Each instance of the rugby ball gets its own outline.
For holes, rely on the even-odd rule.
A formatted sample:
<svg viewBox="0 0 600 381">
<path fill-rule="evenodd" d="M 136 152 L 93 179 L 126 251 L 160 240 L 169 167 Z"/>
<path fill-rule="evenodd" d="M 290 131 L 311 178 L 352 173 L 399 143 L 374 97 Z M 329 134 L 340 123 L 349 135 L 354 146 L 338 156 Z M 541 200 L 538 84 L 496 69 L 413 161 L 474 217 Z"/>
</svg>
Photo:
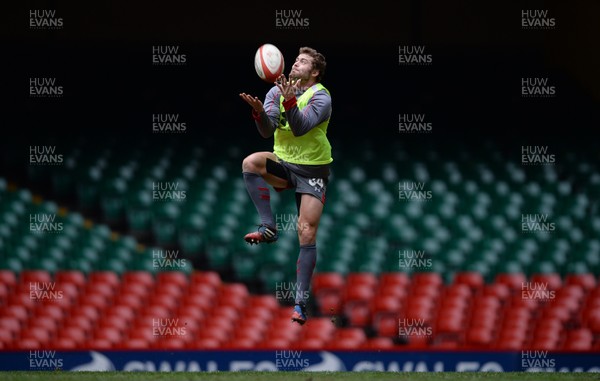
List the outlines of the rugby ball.
<svg viewBox="0 0 600 381">
<path fill-rule="evenodd" d="M 284 72 L 284 59 L 280 50 L 274 44 L 264 44 L 256 51 L 254 63 L 256 72 L 261 79 L 269 83 L 274 83 L 277 77 L 278 77 Z"/>
</svg>

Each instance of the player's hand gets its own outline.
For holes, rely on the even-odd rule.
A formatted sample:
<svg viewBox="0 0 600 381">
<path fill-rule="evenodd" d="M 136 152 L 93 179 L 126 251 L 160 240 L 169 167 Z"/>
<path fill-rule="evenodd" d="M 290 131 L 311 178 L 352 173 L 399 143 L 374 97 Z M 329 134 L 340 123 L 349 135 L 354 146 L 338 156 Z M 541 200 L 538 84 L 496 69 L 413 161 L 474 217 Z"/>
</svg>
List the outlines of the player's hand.
<svg viewBox="0 0 600 381">
<path fill-rule="evenodd" d="M 285 100 L 288 100 L 295 97 L 295 93 L 301 80 L 297 79 L 287 79 L 283 73 L 276 80 L 275 84 L 279 89 Z"/>
<path fill-rule="evenodd" d="M 260 113 L 263 111 L 263 104 L 261 100 L 257 97 L 254 97 L 245 93 L 239 93 L 240 97 L 250 105 L 258 115 Z"/>
</svg>

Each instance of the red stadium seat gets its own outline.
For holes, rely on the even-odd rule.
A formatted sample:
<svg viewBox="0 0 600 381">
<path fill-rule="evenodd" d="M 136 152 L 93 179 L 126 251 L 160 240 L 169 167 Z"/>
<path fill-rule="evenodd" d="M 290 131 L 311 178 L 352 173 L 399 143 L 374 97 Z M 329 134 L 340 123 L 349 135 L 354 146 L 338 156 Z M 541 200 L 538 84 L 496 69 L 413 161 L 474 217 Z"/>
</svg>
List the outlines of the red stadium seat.
<svg viewBox="0 0 600 381">
<path fill-rule="evenodd" d="M 44 330 L 49 333 L 53 333 L 57 330 L 59 323 L 58 325 L 57 321 L 52 319 L 46 318 L 35 317 L 30 321 L 29 328 L 39 328 Z"/>
<path fill-rule="evenodd" d="M 477 272 L 471 271 L 462 271 L 455 274 L 453 282 L 455 284 L 463 284 L 467 286 L 473 290 L 477 290 L 481 288 L 481 287 L 485 285 L 485 281 L 482 274 Z"/>
<path fill-rule="evenodd" d="M 249 340 L 256 342 L 262 341 L 265 336 L 263 333 L 264 331 L 253 329 L 247 327 L 243 327 L 243 328 L 236 330 L 233 336 L 234 340 L 240 339 Z"/>
<path fill-rule="evenodd" d="M 135 281 L 128 280 L 129 283 L 125 285 L 125 284 L 121 286 L 116 295 L 117 299 L 130 295 L 136 297 L 134 298 L 142 299 L 146 298 L 151 291 L 153 290 L 153 286 L 147 286 L 142 283 L 134 283 Z"/>
<path fill-rule="evenodd" d="M 92 271 L 88 276 L 88 282 L 95 285 L 98 284 L 105 284 L 109 286 L 113 289 L 117 288 L 119 286 L 120 282 L 119 276 L 115 273 L 110 271 Z"/>
<path fill-rule="evenodd" d="M 279 308 L 279 304 L 277 300 L 273 296 L 269 295 L 250 295 L 248 302 L 249 306 L 253 309 L 258 308 L 263 308 L 267 309 L 271 311 L 275 311 Z"/>
<path fill-rule="evenodd" d="M 316 302 L 318 306 L 319 312 L 322 315 L 331 315 L 340 313 L 343 303 L 341 292 L 321 291 L 317 297 L 316 295 Z"/>
<path fill-rule="evenodd" d="M 36 312 L 36 317 L 45 319 L 58 321 L 63 319 L 65 315 L 64 310 L 59 306 L 52 304 L 45 304 L 39 308 Z"/>
<path fill-rule="evenodd" d="M 34 327 L 25 329 L 21 333 L 21 340 L 32 339 L 36 341 L 41 344 L 45 345 L 49 343 L 53 336 L 49 331 L 43 328 L 37 328 Z"/>
<path fill-rule="evenodd" d="M 596 278 L 595 278 L 594 274 L 590 273 L 582 273 L 578 274 L 567 274 L 565 280 L 565 285 L 577 285 L 582 287 L 585 291 L 589 291 L 595 288 L 597 284 Z"/>
<path fill-rule="evenodd" d="M 219 341 L 215 339 L 207 338 L 202 338 L 197 340 L 191 341 L 186 344 L 186 347 L 190 349 L 217 349 L 221 347 L 222 343 Z"/>
<path fill-rule="evenodd" d="M 38 341 L 32 338 L 24 338 L 19 340 L 14 343 L 14 348 L 16 349 L 27 350 L 40 349 L 42 348 L 42 344 Z"/>
<path fill-rule="evenodd" d="M 501 350 L 508 350 L 515 351 L 522 350 L 523 348 L 523 340 L 521 340 L 517 338 L 502 338 L 496 342 L 495 348 Z"/>
<path fill-rule="evenodd" d="M 142 271 L 131 271 L 125 272 L 122 276 L 122 281 L 123 285 L 138 284 L 145 286 L 145 290 L 151 290 L 154 286 L 155 280 L 153 274 L 148 272 Z"/>
<path fill-rule="evenodd" d="M 104 328 L 99 328 L 94 336 L 95 339 L 106 340 L 113 344 L 113 345 L 118 343 L 122 340 L 123 336 L 121 330 L 115 328 L 108 327 Z"/>
<path fill-rule="evenodd" d="M 549 290 L 557 290 L 561 288 L 563 283 L 562 279 L 559 273 L 538 273 L 534 274 L 530 277 L 532 283 L 538 283 L 545 284 Z"/>
<path fill-rule="evenodd" d="M 2 316 L 4 317 L 0 317 L 0 329 L 1 331 L 16 332 L 20 331 L 21 327 L 25 324 L 24 320 L 22 320 L 16 317 L 8 316 Z"/>
<path fill-rule="evenodd" d="M 21 305 L 10 305 L 2 308 L 1 312 L 1 316 L 8 317 L 12 317 L 17 319 L 22 322 L 28 319 L 29 316 L 29 312 L 27 308 Z"/>
<path fill-rule="evenodd" d="M 158 348 L 156 347 L 162 348 L 166 348 L 156 344 L 160 342 L 163 342 L 163 340 L 158 340 L 151 344 L 147 341 L 141 338 L 134 338 L 130 339 L 127 339 L 121 343 L 118 343 L 117 347 L 124 349 L 147 349 L 151 347 Z M 183 347 L 185 346 L 184 343 Z"/>
<path fill-rule="evenodd" d="M 443 286 L 443 280 L 441 274 L 436 272 L 418 272 L 413 274 L 412 279 L 412 284 L 428 284 L 438 286 Z"/>
<path fill-rule="evenodd" d="M 4 285 L 8 286 L 8 288 L 12 290 L 16 287 L 18 281 L 17 276 L 13 271 L 0 269 L 0 284 L 4 284 Z"/>
<path fill-rule="evenodd" d="M 168 298 L 180 298 L 186 292 L 185 288 L 175 283 L 164 283 L 162 284 L 157 284 L 152 296 L 158 296 Z"/>
<path fill-rule="evenodd" d="M 115 294 L 117 292 L 118 286 L 112 285 L 108 283 L 93 282 L 89 282 L 82 296 L 95 295 L 100 295 L 106 298 L 112 298 Z"/>
<path fill-rule="evenodd" d="M 363 284 L 354 284 L 346 286 L 344 293 L 343 292 L 344 303 L 361 302 L 369 302 L 373 298 L 374 294 L 374 289 L 371 285 Z"/>
<path fill-rule="evenodd" d="M 346 285 L 348 286 L 363 285 L 368 287 L 372 289 L 376 288 L 378 284 L 378 280 L 377 276 L 373 273 L 365 272 L 358 272 L 352 273 L 347 274 L 346 279 Z"/>
<path fill-rule="evenodd" d="M 259 342 L 256 346 L 262 349 L 288 349 L 294 346 L 292 340 L 282 337 L 278 337 L 276 338 L 267 338 Z"/>
<path fill-rule="evenodd" d="M 63 350 L 66 349 L 77 349 L 78 347 L 78 343 L 70 339 L 66 338 L 58 338 L 49 345 L 50 347 Z"/>
<path fill-rule="evenodd" d="M 348 318 L 349 325 L 355 327 L 364 327 L 370 324 L 371 315 L 371 311 L 368 303 L 352 303 L 354 304 L 348 305 L 344 308 L 345 314 Z"/>
<path fill-rule="evenodd" d="M 448 286 L 445 290 L 445 295 L 448 297 L 457 297 L 462 300 L 466 300 L 470 298 L 472 294 L 471 290 L 467 284 L 461 283 L 455 283 Z"/>
<path fill-rule="evenodd" d="M 59 283 L 67 283 L 75 285 L 77 287 L 83 288 L 87 281 L 85 274 L 83 272 L 75 270 L 60 270 L 55 273 L 55 280 Z"/>
<path fill-rule="evenodd" d="M 57 337 L 63 339 L 68 340 L 73 342 L 77 345 L 80 345 L 86 341 L 88 337 L 87 338 L 86 332 L 83 328 L 77 327 L 66 326 L 57 333 Z"/>
<path fill-rule="evenodd" d="M 386 287 L 387 288 L 404 288 L 409 286 L 411 282 L 410 278 L 406 273 L 398 272 L 389 272 L 387 273 L 381 273 L 379 277 L 379 289 Z"/>
<path fill-rule="evenodd" d="M 81 297 L 80 304 L 81 307 L 88 306 L 92 307 L 98 311 L 102 311 L 110 304 L 110 300 L 106 296 L 99 294 L 91 294 L 89 295 L 85 295 Z"/>
<path fill-rule="evenodd" d="M 531 347 L 532 350 L 553 350 L 558 349 L 558 339 L 557 339 L 550 337 L 543 337 L 545 338 L 536 339 L 532 342 Z"/>
<path fill-rule="evenodd" d="M 487 295 L 494 296 L 503 301 L 508 299 L 511 294 L 511 289 L 506 284 L 496 283 L 486 284 L 483 288 L 483 295 Z"/>
<path fill-rule="evenodd" d="M 343 287 L 345 286 L 345 280 L 341 274 L 337 273 L 315 273 L 312 280 L 311 285 L 314 296 L 318 296 L 322 290 L 341 292 Z"/>
<path fill-rule="evenodd" d="M 516 292 L 520 293 L 521 289 L 522 289 L 524 284 L 527 283 L 527 276 L 523 273 L 498 273 L 495 278 L 495 283 L 503 284 L 507 286 L 512 292 Z"/>
<path fill-rule="evenodd" d="M 365 341 L 361 346 L 361 348 L 366 349 L 370 349 L 374 350 L 379 349 L 387 349 L 392 348 L 394 347 L 394 343 L 392 339 L 388 337 L 373 337 L 375 338 L 370 338 Z"/>
<path fill-rule="evenodd" d="M 480 347 L 487 346 L 491 344 L 493 339 L 491 330 L 486 328 L 481 327 L 479 328 L 472 328 L 467 331 L 466 340 L 467 345 Z"/>
<path fill-rule="evenodd" d="M 84 347 L 88 349 L 94 349 L 98 350 L 109 349 L 113 348 L 114 344 L 110 341 L 105 339 L 92 339 L 84 344 Z"/>
<path fill-rule="evenodd" d="M 399 321 L 398 317 L 390 316 L 381 316 L 377 321 L 373 323 L 374 328 L 378 336 L 383 337 L 398 337 L 399 331 Z"/>
<path fill-rule="evenodd" d="M 346 338 L 344 339 L 339 339 L 331 340 L 323 345 L 327 348 L 334 350 L 340 350 L 338 349 L 347 350 L 355 350 L 359 348 L 365 342 L 360 342 L 353 339 L 350 339 Z"/>
<path fill-rule="evenodd" d="M 178 285 L 182 289 L 186 289 L 188 285 L 189 281 L 188 276 L 184 272 L 176 271 L 167 271 L 163 272 L 159 272 L 156 276 L 156 278 L 158 285 L 173 284 Z"/>
<path fill-rule="evenodd" d="M 21 284 L 26 284 L 39 282 L 40 283 L 49 283 L 53 281 L 51 273 L 45 270 L 22 270 L 19 276 L 19 280 Z"/>
<path fill-rule="evenodd" d="M 211 286 L 213 288 L 219 288 L 222 282 L 220 276 L 217 272 L 211 271 L 195 271 L 191 274 L 190 279 L 192 284 L 203 284 Z"/>
<path fill-rule="evenodd" d="M 10 294 L 9 287 L 10 286 L 0 283 L 0 305 L 4 305 L 6 300 L 8 299 L 8 295 Z"/>
<path fill-rule="evenodd" d="M 454 310 L 442 310 L 439 315 L 436 326 L 436 331 L 439 333 L 451 333 L 458 334 L 464 330 L 464 314 L 458 311 Z"/>
<path fill-rule="evenodd" d="M 293 343 L 292 342 L 291 347 L 295 349 L 308 350 L 312 350 L 323 349 L 325 345 L 324 341 L 318 338 L 307 338 L 309 339 L 304 339 Z M 288 348 L 284 346 L 283 346 L 282 348 Z"/>
<path fill-rule="evenodd" d="M 349 339 L 356 341 L 360 345 L 367 340 L 366 334 L 362 328 L 338 328 L 334 333 L 334 340 Z"/>
</svg>

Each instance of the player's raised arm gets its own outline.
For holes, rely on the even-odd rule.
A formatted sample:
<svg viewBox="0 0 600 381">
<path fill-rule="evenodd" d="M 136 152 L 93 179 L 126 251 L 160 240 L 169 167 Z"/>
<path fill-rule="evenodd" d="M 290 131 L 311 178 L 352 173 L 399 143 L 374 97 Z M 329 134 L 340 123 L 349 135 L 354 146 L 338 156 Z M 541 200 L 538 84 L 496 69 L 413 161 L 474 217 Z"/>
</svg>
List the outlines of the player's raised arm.
<svg viewBox="0 0 600 381">
<path fill-rule="evenodd" d="M 240 94 L 241 98 L 252 107 L 252 116 L 256 123 L 257 128 L 261 136 L 265 138 L 268 138 L 272 136 L 278 124 L 279 115 L 279 111 L 278 107 L 274 107 L 275 103 L 274 97 L 276 92 L 276 88 L 273 89 L 268 93 L 264 103 L 258 98 L 245 93 Z"/>
</svg>

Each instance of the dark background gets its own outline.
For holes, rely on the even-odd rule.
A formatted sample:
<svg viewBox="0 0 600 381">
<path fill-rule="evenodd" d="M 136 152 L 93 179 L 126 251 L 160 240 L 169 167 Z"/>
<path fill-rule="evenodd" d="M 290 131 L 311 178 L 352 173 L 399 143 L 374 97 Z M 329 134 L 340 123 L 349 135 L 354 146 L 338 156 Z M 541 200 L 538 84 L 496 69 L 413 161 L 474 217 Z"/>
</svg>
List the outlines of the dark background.
<svg viewBox="0 0 600 381">
<path fill-rule="evenodd" d="M 599 124 L 600 82 L 598 48 L 600 4 L 596 1 L 577 1 L 572 4 L 559 1 L 487 2 L 461 0 L 448 2 L 422 1 L 341 3 L 305 2 L 248 2 L 244 3 L 161 1 L 129 2 L 110 1 L 97 3 L 57 1 L 30 2 L 4 12 L 2 35 L 3 156 L 5 161 L 26 160 L 28 145 L 69 144 L 70 139 L 111 139 L 135 143 L 140 139 L 166 139 L 170 137 L 151 135 L 150 126 L 152 113 L 178 113 L 188 126 L 188 133 L 176 139 L 220 150 L 231 144 L 248 145 L 248 150 L 270 149 L 273 141 L 261 139 L 255 131 L 249 108 L 237 95 L 244 91 L 263 98 L 270 86 L 258 79 L 252 63 L 256 48 L 267 41 L 278 46 L 285 56 L 287 73 L 300 46 L 312 46 L 326 55 L 328 66 L 323 83 L 332 92 L 334 112 L 329 131 L 330 140 L 341 149 L 360 150 L 360 144 L 375 144 L 384 150 L 396 143 L 415 145 L 435 141 L 447 147 L 477 148 L 484 137 L 500 142 L 518 154 L 521 145 L 549 145 L 555 152 L 594 148 L 594 134 Z M 399 113 L 425 113 L 434 126 L 434 133 L 417 136 L 397 133 Z M 521 98 L 520 91 L 521 77 L 546 77 L 558 89 L 556 98 Z M 55 9 L 64 20 L 63 29 L 39 31 L 28 28 L 29 9 Z M 29 98 L 28 78 L 55 77 L 65 90 L 63 98 Z M 552 30 L 521 30 L 521 9 L 546 9 L 558 22 Z M 176 45 L 188 58 L 185 66 L 152 66 L 152 45 Z M 434 61 L 431 66 L 399 66 L 398 45 L 423 45 Z M 308 29 L 279 30 L 275 26 L 275 10 L 297 9 L 311 22 Z M 4 165 L 4 173 L 15 168 Z"/>
</svg>

